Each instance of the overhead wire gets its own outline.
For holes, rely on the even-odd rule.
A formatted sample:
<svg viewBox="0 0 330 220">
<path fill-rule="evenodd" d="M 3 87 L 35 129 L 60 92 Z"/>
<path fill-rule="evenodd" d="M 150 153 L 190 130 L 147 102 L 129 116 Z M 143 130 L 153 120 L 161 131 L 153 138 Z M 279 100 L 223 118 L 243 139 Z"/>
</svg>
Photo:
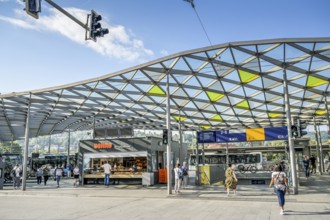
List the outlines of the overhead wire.
<svg viewBox="0 0 330 220">
<path fill-rule="evenodd" d="M 194 0 L 183 0 L 191 4 L 192 7 L 200 23 L 209 43 L 210 43 L 210 46 L 213 47 L 213 45 L 208 34 L 204 25 L 196 9 L 194 2 Z"/>
</svg>

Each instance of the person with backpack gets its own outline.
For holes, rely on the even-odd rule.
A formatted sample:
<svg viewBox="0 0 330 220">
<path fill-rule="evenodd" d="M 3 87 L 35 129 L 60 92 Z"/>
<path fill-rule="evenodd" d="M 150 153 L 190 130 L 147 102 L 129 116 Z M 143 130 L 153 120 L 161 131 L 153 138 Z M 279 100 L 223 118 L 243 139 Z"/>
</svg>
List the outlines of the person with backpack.
<svg viewBox="0 0 330 220">
<path fill-rule="evenodd" d="M 284 209 L 285 202 L 285 198 L 286 190 L 288 186 L 286 175 L 284 171 L 283 167 L 281 164 L 276 167 L 275 172 L 272 173 L 271 181 L 269 187 L 271 188 L 273 184 L 274 186 L 274 190 L 277 195 L 278 199 L 278 201 L 281 211 L 280 209 L 280 214 L 283 215 L 285 214 Z"/>
<path fill-rule="evenodd" d="M 185 162 L 183 162 L 183 167 L 182 165 L 181 169 L 183 173 L 183 177 L 182 186 L 184 189 L 187 188 L 189 176 L 188 174 L 188 170 L 187 163 Z"/>
<path fill-rule="evenodd" d="M 180 167 L 180 165 L 178 162 L 175 168 L 174 167 L 175 181 L 175 185 L 174 190 L 175 188 L 175 193 L 180 193 L 180 188 L 182 181 L 183 177 L 183 173 Z"/>
</svg>

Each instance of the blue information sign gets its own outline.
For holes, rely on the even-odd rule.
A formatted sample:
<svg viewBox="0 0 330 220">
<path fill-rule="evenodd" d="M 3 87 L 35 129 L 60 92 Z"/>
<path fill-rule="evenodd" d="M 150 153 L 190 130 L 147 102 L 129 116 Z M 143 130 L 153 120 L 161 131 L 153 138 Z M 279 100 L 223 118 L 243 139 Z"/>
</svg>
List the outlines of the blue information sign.
<svg viewBox="0 0 330 220">
<path fill-rule="evenodd" d="M 288 138 L 288 134 L 287 127 L 274 127 L 272 128 L 264 128 L 265 134 L 265 139 L 268 140 L 287 140 Z"/>
<path fill-rule="evenodd" d="M 216 131 L 216 141 L 217 143 L 232 142 L 245 142 L 246 140 L 246 133 L 229 133 L 229 131 Z"/>
<path fill-rule="evenodd" d="M 198 139 L 198 143 L 214 143 L 216 142 L 215 137 L 215 131 L 202 131 L 197 133 Z"/>
</svg>

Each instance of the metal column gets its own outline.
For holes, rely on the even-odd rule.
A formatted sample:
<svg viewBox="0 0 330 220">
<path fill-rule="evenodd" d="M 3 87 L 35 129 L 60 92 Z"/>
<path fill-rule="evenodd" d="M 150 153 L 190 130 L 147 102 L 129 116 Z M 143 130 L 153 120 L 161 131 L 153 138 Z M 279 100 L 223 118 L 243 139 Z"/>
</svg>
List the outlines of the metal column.
<svg viewBox="0 0 330 220">
<path fill-rule="evenodd" d="M 290 156 L 290 160 L 291 164 L 290 169 L 291 167 L 291 172 L 293 188 L 293 192 L 294 194 L 298 194 L 298 188 L 297 177 L 296 166 L 295 153 L 294 144 L 292 136 L 291 127 L 291 119 L 290 102 L 288 92 L 288 86 L 287 81 L 286 70 L 284 67 L 283 71 L 284 89 L 285 103 L 285 107 L 287 123 L 288 136 L 288 140 Z"/>
<path fill-rule="evenodd" d="M 31 97 L 31 92 L 30 94 L 28 104 L 26 120 L 25 129 L 25 140 L 24 145 L 23 162 L 23 166 L 22 164 L 23 170 L 22 188 L 23 192 L 24 191 L 26 190 L 26 186 L 27 172 L 27 163 L 28 155 L 29 137 L 29 131 L 30 115 Z"/>
<path fill-rule="evenodd" d="M 322 172 L 326 171 L 324 169 L 324 161 L 323 154 L 322 139 L 320 129 L 320 123 L 317 127 L 318 136 L 320 145 L 319 144 L 320 149 L 319 147 L 320 155 L 320 168 Z"/>
<path fill-rule="evenodd" d="M 181 119 L 181 112 L 179 109 L 179 131 L 180 143 L 179 156 L 180 164 L 182 164 L 184 158 L 182 158 L 183 145 L 182 142 L 183 142 L 182 135 Z"/>
<path fill-rule="evenodd" d="M 321 175 L 322 173 L 321 168 L 320 153 L 320 144 L 319 137 L 317 129 L 316 120 L 315 115 L 313 118 L 314 122 L 315 138 L 317 143 L 316 146 L 317 162 L 318 165 L 317 168 Z"/>
<path fill-rule="evenodd" d="M 67 168 L 70 161 L 70 128 L 68 131 L 68 139 L 67 154 L 67 162 L 66 166 Z"/>
<path fill-rule="evenodd" d="M 229 155 L 228 142 L 226 142 L 226 167 L 228 167 L 229 163 Z"/>
<path fill-rule="evenodd" d="M 50 154 L 51 142 L 51 133 L 49 136 L 49 143 L 48 150 L 48 154 Z"/>
<path fill-rule="evenodd" d="M 172 137 L 171 132 L 170 113 L 170 99 L 169 80 L 169 72 L 167 72 L 166 94 L 167 99 L 166 102 L 166 124 L 168 132 L 168 136 L 167 153 L 167 190 L 168 194 L 172 194 L 172 168 L 171 163 L 172 165 L 171 154 L 171 141 Z"/>
</svg>

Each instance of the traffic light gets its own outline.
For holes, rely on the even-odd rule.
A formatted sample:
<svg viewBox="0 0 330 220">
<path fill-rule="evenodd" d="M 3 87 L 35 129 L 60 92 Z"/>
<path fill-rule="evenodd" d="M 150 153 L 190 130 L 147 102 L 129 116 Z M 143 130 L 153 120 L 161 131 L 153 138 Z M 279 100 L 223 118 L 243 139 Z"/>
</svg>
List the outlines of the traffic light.
<svg viewBox="0 0 330 220">
<path fill-rule="evenodd" d="M 307 134 L 307 131 L 304 130 L 307 128 L 306 123 L 307 125 L 307 121 L 302 121 L 304 120 L 297 119 L 297 125 L 298 137 L 301 137 Z"/>
<path fill-rule="evenodd" d="M 39 18 L 39 12 L 41 12 L 41 0 L 25 0 L 25 9 L 27 13 L 28 14 L 33 17 L 37 19 Z"/>
<path fill-rule="evenodd" d="M 168 130 L 167 129 L 163 129 L 163 136 L 161 137 L 163 137 L 162 141 L 164 145 L 167 145 L 168 143 Z"/>
<path fill-rule="evenodd" d="M 296 125 L 292 125 L 291 127 L 291 131 L 292 137 L 296 137 L 294 138 L 298 137 L 299 133 L 298 135 L 298 129 Z"/>
<path fill-rule="evenodd" d="M 93 10 L 92 9 L 91 14 L 89 29 L 89 34 L 90 32 L 89 38 L 94 40 L 95 42 L 97 37 L 103 37 L 104 35 L 109 33 L 109 30 L 106 28 L 102 28 L 100 21 L 102 20 L 102 16 L 98 14 Z"/>
</svg>

